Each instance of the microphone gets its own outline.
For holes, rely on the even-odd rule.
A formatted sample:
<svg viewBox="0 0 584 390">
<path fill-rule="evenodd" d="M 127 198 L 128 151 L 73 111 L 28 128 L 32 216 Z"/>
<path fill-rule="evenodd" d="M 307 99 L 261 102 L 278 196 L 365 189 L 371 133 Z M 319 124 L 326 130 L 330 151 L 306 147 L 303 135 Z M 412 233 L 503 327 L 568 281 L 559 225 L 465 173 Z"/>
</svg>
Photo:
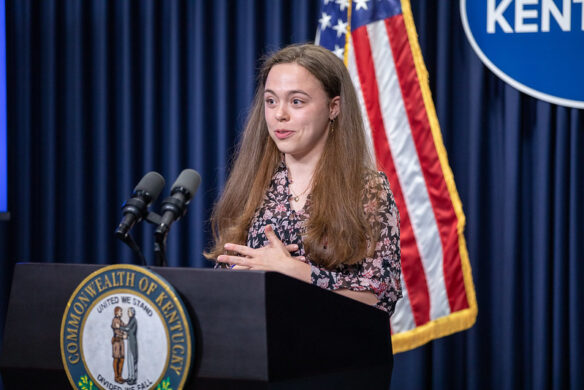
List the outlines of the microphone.
<svg viewBox="0 0 584 390">
<path fill-rule="evenodd" d="M 161 211 L 161 219 L 155 231 L 156 236 L 165 239 L 171 225 L 185 215 L 187 210 L 186 206 L 190 201 L 196 192 L 201 182 L 201 177 L 195 170 L 189 169 L 185 169 L 180 174 L 174 183 L 170 192 L 171 196 L 165 199 L 162 204 Z"/>
<path fill-rule="evenodd" d="M 165 184 L 164 178 L 157 172 L 151 171 L 144 176 L 136 186 L 130 198 L 123 204 L 122 208 L 123 218 L 115 232 L 116 236 L 124 241 L 128 239 L 128 234 L 135 224 L 141 221 L 147 214 L 147 209 L 150 204 L 157 199 Z"/>
</svg>

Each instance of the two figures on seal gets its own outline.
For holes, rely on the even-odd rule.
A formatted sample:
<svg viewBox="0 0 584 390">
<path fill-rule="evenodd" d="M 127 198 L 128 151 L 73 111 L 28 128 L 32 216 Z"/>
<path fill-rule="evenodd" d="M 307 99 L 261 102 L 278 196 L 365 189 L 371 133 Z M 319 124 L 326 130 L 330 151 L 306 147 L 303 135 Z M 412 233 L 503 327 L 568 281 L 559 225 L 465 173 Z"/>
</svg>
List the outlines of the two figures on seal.
<svg viewBox="0 0 584 390">
<path fill-rule="evenodd" d="M 111 327 L 113 331 L 113 336 L 111 341 L 112 345 L 113 368 L 114 372 L 114 379 L 118 384 L 126 383 L 130 385 L 136 384 L 137 378 L 138 348 L 137 350 L 137 323 L 135 315 L 135 309 L 131 307 L 127 309 L 128 322 L 124 323 L 122 319 L 123 309 L 117 305 L 114 310 L 114 317 L 112 321 Z M 128 377 L 125 380 L 122 376 L 123 367 L 126 360 Z M 127 340 L 127 352 L 124 344 L 124 340 Z"/>
</svg>

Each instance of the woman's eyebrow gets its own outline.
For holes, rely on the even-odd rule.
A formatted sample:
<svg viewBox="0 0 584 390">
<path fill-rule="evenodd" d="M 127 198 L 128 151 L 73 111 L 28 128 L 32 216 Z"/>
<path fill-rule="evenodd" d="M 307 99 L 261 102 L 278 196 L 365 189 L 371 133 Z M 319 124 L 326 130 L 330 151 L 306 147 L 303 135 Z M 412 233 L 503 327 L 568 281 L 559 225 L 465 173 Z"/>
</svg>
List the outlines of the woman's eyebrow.
<svg viewBox="0 0 584 390">
<path fill-rule="evenodd" d="M 286 93 L 287 95 L 300 94 L 307 95 L 305 96 L 310 97 L 310 95 L 306 92 L 302 90 L 291 90 Z M 273 90 L 269 89 L 265 89 L 264 92 L 265 93 L 270 93 L 272 94 L 277 95 Z"/>
</svg>

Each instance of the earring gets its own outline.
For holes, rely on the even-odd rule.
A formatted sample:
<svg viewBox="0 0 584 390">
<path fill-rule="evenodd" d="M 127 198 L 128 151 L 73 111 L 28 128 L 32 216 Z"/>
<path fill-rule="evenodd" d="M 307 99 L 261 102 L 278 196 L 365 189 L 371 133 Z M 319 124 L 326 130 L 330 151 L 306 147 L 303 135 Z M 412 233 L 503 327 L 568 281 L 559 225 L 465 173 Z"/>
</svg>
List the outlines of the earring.
<svg viewBox="0 0 584 390">
<path fill-rule="evenodd" d="M 330 134 L 332 135 L 334 133 L 335 127 L 335 119 L 329 119 L 330 125 Z"/>
</svg>

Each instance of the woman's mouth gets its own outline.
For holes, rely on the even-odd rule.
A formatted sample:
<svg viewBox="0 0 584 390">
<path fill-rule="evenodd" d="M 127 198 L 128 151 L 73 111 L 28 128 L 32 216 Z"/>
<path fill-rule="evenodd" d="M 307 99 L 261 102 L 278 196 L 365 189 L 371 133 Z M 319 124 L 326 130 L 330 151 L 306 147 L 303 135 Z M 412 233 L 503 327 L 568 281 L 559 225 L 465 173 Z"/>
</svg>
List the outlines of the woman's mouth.
<svg viewBox="0 0 584 390">
<path fill-rule="evenodd" d="M 279 129 L 274 131 L 275 136 L 280 140 L 285 139 L 293 135 L 294 133 L 294 131 L 282 129 Z"/>
</svg>

